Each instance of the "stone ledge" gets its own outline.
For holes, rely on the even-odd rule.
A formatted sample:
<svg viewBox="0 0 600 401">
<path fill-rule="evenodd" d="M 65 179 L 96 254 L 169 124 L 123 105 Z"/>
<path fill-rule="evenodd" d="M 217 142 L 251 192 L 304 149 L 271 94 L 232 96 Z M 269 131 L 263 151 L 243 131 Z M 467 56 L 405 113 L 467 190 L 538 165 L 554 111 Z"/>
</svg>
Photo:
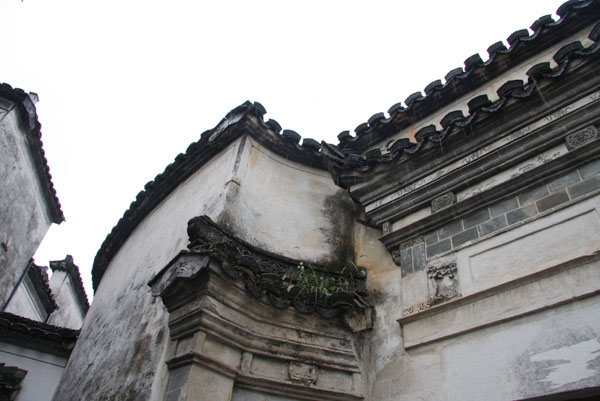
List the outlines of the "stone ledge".
<svg viewBox="0 0 600 401">
<path fill-rule="evenodd" d="M 436 230 L 455 219 L 465 216 L 484 207 L 488 207 L 499 201 L 535 185 L 545 179 L 550 179 L 556 177 L 566 170 L 578 168 L 596 157 L 600 148 L 600 140 L 567 153 L 558 158 L 530 170 L 501 184 L 490 188 L 482 192 L 448 207 L 443 213 L 433 214 L 412 223 L 399 230 L 393 231 L 378 239 L 391 251 L 397 249 L 400 244 L 420 235 Z"/>
<path fill-rule="evenodd" d="M 581 257 L 573 260 L 483 291 L 447 302 L 403 317 L 397 320 L 402 327 L 404 340 L 404 348 L 409 349 L 465 334 L 483 328 L 549 309 L 560 305 L 596 295 L 600 293 L 600 252 L 595 254 Z M 527 303 L 519 301 L 524 297 L 527 299 Z M 454 324 L 459 320 L 463 324 Z"/>
</svg>

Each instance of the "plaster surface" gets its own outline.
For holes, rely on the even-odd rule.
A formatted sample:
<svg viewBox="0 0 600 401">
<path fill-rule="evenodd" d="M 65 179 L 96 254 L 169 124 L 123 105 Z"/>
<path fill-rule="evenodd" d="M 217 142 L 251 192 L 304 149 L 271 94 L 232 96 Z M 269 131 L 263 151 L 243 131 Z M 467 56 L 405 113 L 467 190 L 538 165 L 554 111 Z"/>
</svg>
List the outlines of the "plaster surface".
<svg viewBox="0 0 600 401">
<path fill-rule="evenodd" d="M 0 176 L 3 180 L 0 187 L 0 262 L 3 272 L 0 276 L 0 306 L 5 303 L 51 224 L 51 219 L 43 197 L 39 178 L 28 150 L 27 138 L 20 124 L 15 108 L 0 119 Z"/>
<path fill-rule="evenodd" d="M 293 163 L 273 154 L 248 137 L 242 137 L 205 165 L 172 193 L 139 224 L 111 261 L 103 277 L 83 326 L 82 333 L 72 354 L 55 401 L 70 400 L 74 397 L 89 397 L 99 400 L 109 400 L 117 397 L 122 400 L 161 400 L 167 384 L 166 347 L 168 337 L 167 314 L 163 304 L 151 295 L 147 283 L 181 251 L 187 247 L 187 223 L 192 217 L 206 215 L 244 240 L 262 249 L 288 257 L 333 265 L 344 262 L 353 254 L 351 230 L 345 228 L 351 224 L 353 203 L 345 192 L 335 186 L 327 172 Z"/>
<path fill-rule="evenodd" d="M 48 323 L 56 326 L 76 329 L 80 329 L 83 323 L 85 317 L 85 313 L 79 305 L 72 280 L 67 272 L 55 270 L 50 279 L 50 286 L 53 295 L 59 308 L 53 312 L 48 320 Z"/>
<path fill-rule="evenodd" d="M 66 363 L 66 359 L 37 351 L 6 343 L 0 341 L 0 361 L 7 366 L 15 366 L 28 372 L 21 384 L 22 388 L 15 401 L 50 401 L 57 386 Z"/>
</svg>

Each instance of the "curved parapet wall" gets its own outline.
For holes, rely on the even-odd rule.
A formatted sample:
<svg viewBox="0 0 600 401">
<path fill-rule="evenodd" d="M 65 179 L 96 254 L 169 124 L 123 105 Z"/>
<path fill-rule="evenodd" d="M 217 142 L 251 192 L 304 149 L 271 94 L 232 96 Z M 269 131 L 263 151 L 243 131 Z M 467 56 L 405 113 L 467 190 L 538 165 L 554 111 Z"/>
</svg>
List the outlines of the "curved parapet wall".
<svg viewBox="0 0 600 401">
<path fill-rule="evenodd" d="M 203 133 L 199 141 L 192 143 L 184 153 L 178 155 L 170 165 L 152 181 L 148 182 L 104 241 L 95 258 L 92 273 L 93 287 L 97 288 L 106 269 L 112 259 L 138 225 L 163 201 L 179 186 L 231 145 L 235 141 L 247 134 L 254 142 L 233 156 L 232 167 L 239 171 L 242 153 L 250 148 L 260 151 L 264 148 L 273 154 L 272 160 L 279 160 L 278 173 L 285 163 L 297 163 L 299 168 L 291 167 L 297 171 L 305 170 L 325 185 L 331 180 L 323 165 L 319 142 L 306 137 L 301 143 L 301 136 L 290 130 L 282 130 L 279 124 L 273 120 L 264 121 L 263 116 L 266 112 L 261 104 L 247 102 L 234 109 L 214 128 Z M 252 163 L 265 158 L 252 155 Z M 261 179 L 254 183 L 265 182 Z"/>
<path fill-rule="evenodd" d="M 305 139 L 300 146 L 297 136 L 288 131 L 281 134 L 273 122 L 263 122 L 264 109 L 258 104 L 246 103 L 233 111 L 215 128 L 204 133 L 199 141 L 189 147 L 185 155 L 181 155 L 140 194 L 104 242 L 95 260 L 93 275 L 96 293 L 59 390 L 57 400 L 68 400 L 78 398 L 97 398 L 100 393 L 106 399 L 160 399 L 166 387 L 169 335 L 167 323 L 169 316 L 163 305 L 152 296 L 147 284 L 156 275 L 188 245 L 187 224 L 192 217 L 205 215 L 225 230 L 244 241 L 247 245 L 281 257 L 329 267 L 353 257 L 352 231 L 354 204 L 346 192 L 335 184 L 323 166 L 318 144 Z M 277 309 L 265 304 L 268 309 L 278 313 Z M 310 319 L 322 319 L 315 313 Z M 288 309 L 287 314 L 299 314 Z"/>
</svg>

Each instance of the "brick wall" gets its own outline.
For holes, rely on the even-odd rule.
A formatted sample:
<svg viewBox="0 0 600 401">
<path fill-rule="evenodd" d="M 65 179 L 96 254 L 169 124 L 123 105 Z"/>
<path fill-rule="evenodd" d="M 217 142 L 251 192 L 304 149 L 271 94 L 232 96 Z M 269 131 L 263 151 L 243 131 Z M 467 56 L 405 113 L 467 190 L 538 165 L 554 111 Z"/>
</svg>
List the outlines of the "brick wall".
<svg viewBox="0 0 600 401">
<path fill-rule="evenodd" d="M 548 212 L 565 203 L 576 199 L 596 190 L 600 189 L 600 160 L 595 160 L 575 170 L 569 172 L 557 178 L 550 180 L 490 206 L 477 211 L 463 218 L 457 219 L 434 231 L 429 233 L 418 239 L 409 241 L 401 245 L 400 257 L 402 277 L 425 269 L 426 260 L 437 256 L 455 249 L 465 244 L 515 226 L 522 222 Z"/>
</svg>

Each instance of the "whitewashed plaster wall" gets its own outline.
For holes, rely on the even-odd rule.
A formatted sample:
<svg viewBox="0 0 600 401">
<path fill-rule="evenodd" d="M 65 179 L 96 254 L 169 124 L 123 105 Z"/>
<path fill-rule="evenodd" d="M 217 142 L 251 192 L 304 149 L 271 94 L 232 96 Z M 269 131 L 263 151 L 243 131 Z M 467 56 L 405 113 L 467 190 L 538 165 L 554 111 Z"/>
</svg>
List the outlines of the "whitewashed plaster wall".
<svg viewBox="0 0 600 401">
<path fill-rule="evenodd" d="M 0 176 L 2 180 L 0 187 L 0 264 L 3 270 L 0 279 L 0 305 L 4 304 L 50 226 L 51 220 L 32 158 L 29 153 L 27 139 L 20 125 L 17 109 L 13 109 L 6 114 L 0 114 Z"/>
<path fill-rule="evenodd" d="M 83 323 L 85 317 L 85 313 L 80 307 L 71 276 L 67 272 L 59 270 L 55 270 L 51 276 L 49 284 L 53 295 L 59 308 L 53 312 L 50 316 L 47 323 L 52 325 L 74 329 L 80 329 Z"/>
<path fill-rule="evenodd" d="M 27 278 L 22 281 L 4 311 L 10 313 L 37 321 L 44 322 L 48 315 L 43 307 L 39 298 L 35 290 L 29 280 Z"/>
<path fill-rule="evenodd" d="M 401 318 L 403 310 L 428 298 L 426 272 L 402 278 L 402 288 L 394 288 L 378 278 L 380 268 L 369 276 L 377 315 L 372 344 L 373 377 L 372 399 L 377 401 L 398 400 L 513 400 L 600 385 L 600 296 L 596 295 L 600 276 L 600 195 L 594 195 L 500 234 L 468 244 L 449 257 L 455 257 L 462 296 L 472 296 L 468 302 L 455 301 L 458 306 L 445 308 L 400 326 L 395 320 Z M 378 293 L 392 290 L 383 303 L 378 301 Z M 384 274 L 393 275 L 395 271 L 383 269 Z"/>
<path fill-rule="evenodd" d="M 0 342 L 0 361 L 7 366 L 14 366 L 27 371 L 27 373 L 21 384 L 22 388 L 19 393 L 15 401 L 47 401 L 51 400 L 66 364 L 66 359 L 56 356 L 25 348 L 8 343 Z"/>
<path fill-rule="evenodd" d="M 353 223 L 352 213 L 355 206 L 346 192 L 335 185 L 329 173 L 325 170 L 313 168 L 289 161 L 271 152 L 252 139 L 248 137 L 240 162 L 240 166 L 230 184 L 230 202 L 224 213 L 220 218 L 220 222 L 241 238 L 260 248 L 291 258 L 317 263 L 344 265 L 353 257 L 351 228 Z"/>
<path fill-rule="evenodd" d="M 79 339 L 70 359 L 55 400 L 89 399 L 100 400 L 161 400 L 166 383 L 165 345 L 168 338 L 167 313 L 160 299 L 152 297 L 147 282 L 188 245 L 187 222 L 193 217 L 205 214 L 243 239 L 266 250 L 311 261 L 323 261 L 336 250 L 331 237 L 339 224 L 329 209 L 338 207 L 327 203 L 341 195 L 343 202 L 351 202 L 347 194 L 336 188 L 328 173 L 287 162 L 246 138 L 240 162 L 236 164 L 241 138 L 215 157 L 175 190 L 139 224 L 111 261 L 97 290 Z"/>
</svg>

